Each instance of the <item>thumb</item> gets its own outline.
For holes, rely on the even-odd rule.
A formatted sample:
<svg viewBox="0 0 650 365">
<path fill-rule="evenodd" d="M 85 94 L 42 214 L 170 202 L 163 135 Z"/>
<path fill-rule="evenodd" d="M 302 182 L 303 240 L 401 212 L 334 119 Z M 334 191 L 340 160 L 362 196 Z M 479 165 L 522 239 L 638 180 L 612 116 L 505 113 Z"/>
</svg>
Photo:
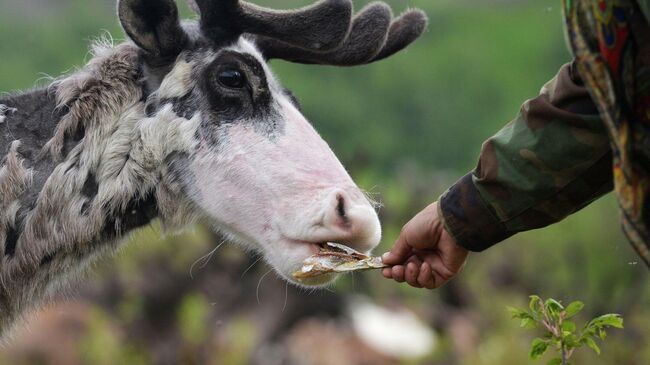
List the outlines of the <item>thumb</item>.
<svg viewBox="0 0 650 365">
<path fill-rule="evenodd" d="M 410 256 L 412 252 L 412 247 L 408 243 L 405 238 L 403 234 L 400 234 L 393 248 L 388 252 L 382 255 L 382 262 L 388 265 L 396 265 L 404 263 Z"/>
<path fill-rule="evenodd" d="M 433 203 L 419 213 L 404 226 L 394 246 L 389 253 L 385 254 L 382 258 L 383 262 L 389 265 L 395 265 L 403 263 L 410 255 L 414 249 L 423 250 L 435 248 L 439 240 L 442 230 L 442 226 L 438 216 L 437 203 Z"/>
</svg>

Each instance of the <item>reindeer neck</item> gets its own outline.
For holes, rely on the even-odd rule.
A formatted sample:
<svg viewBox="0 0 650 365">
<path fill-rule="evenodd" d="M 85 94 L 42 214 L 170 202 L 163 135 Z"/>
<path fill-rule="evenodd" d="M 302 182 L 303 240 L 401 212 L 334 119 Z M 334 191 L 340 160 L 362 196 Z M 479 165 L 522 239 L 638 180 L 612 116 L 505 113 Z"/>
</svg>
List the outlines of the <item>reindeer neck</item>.
<svg viewBox="0 0 650 365">
<path fill-rule="evenodd" d="M 80 271 L 102 253 L 113 251 L 123 234 L 161 215 L 160 200 L 163 215 L 171 224 L 182 225 L 190 214 L 170 213 L 176 210 L 184 211 L 182 202 L 169 180 L 165 161 L 176 151 L 164 141 L 172 131 L 162 118 L 146 118 L 141 59 L 136 47 L 126 44 L 101 50 L 84 69 L 53 84 L 48 88 L 0 100 L 0 187 L 0 334 L 26 308 L 31 307 L 54 291 L 72 273 Z"/>
</svg>

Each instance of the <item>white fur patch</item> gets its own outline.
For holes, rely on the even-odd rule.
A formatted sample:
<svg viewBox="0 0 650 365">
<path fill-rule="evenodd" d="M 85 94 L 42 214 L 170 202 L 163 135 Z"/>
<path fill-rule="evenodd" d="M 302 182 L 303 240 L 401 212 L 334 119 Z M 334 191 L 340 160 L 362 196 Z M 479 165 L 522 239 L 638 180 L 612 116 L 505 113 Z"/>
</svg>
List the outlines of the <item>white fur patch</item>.
<svg viewBox="0 0 650 365">
<path fill-rule="evenodd" d="M 166 75 L 160 87 L 156 93 L 157 97 L 162 99 L 186 96 L 193 87 L 192 80 L 192 73 L 193 63 L 186 62 L 181 55 L 170 73 Z"/>
</svg>

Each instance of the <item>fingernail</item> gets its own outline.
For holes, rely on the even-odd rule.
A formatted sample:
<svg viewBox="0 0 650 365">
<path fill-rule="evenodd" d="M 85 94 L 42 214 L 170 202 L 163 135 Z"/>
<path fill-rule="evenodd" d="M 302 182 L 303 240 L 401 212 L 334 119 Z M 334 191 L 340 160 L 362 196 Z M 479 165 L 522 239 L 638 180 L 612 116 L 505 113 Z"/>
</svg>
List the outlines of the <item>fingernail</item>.
<svg viewBox="0 0 650 365">
<path fill-rule="evenodd" d="M 389 257 L 390 253 L 388 252 L 387 252 L 383 254 L 382 255 L 381 257 L 383 262 L 385 260 Z"/>
</svg>

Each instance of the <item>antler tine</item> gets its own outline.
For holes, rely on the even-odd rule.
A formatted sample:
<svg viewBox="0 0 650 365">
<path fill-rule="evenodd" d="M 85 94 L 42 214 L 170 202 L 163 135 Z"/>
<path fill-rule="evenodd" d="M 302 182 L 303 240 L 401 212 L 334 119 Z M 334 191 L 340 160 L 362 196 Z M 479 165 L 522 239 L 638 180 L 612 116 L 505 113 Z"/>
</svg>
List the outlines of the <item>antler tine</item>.
<svg viewBox="0 0 650 365">
<path fill-rule="evenodd" d="M 404 13 L 399 17 L 393 21 L 390 27 L 386 43 L 381 51 L 371 62 L 375 62 L 388 57 L 400 51 L 413 42 L 423 34 L 427 27 L 428 19 L 425 13 L 418 9 L 413 9 Z"/>
<path fill-rule="evenodd" d="M 380 52 L 385 43 L 392 16 L 391 8 L 384 3 L 375 2 L 366 6 L 354 17 L 351 30 L 348 38 L 340 47 L 333 51 L 324 53 L 319 53 L 308 50 L 290 46 L 280 40 L 269 38 L 257 38 L 257 44 L 266 59 L 279 58 L 301 63 L 312 63 L 337 65 L 362 64 L 370 60 Z"/>
<path fill-rule="evenodd" d="M 234 40 L 243 33 L 248 33 L 282 40 L 287 43 L 297 47 L 318 51 L 325 51 L 337 48 L 346 38 L 349 32 L 352 14 L 352 5 L 351 0 L 322 0 L 310 6 L 295 10 L 283 11 L 268 9 L 238 0 L 189 0 L 193 8 L 198 10 L 201 16 L 200 24 L 204 33 L 213 40 L 219 42 L 229 42 Z"/>
<path fill-rule="evenodd" d="M 423 34 L 428 22 L 425 12 L 416 9 L 407 11 L 390 23 L 390 10 L 388 10 L 388 22 L 385 21 L 385 10 L 387 5 L 380 3 L 373 3 L 362 10 L 355 18 L 351 33 L 342 46 L 335 50 L 324 53 L 319 53 L 291 46 L 275 39 L 261 38 L 256 39 L 257 45 L 267 59 L 282 59 L 296 63 L 319 64 L 342 66 L 353 66 L 371 63 L 388 57 L 406 47 Z M 382 40 L 381 44 L 372 42 L 368 39 Z M 382 12 L 384 16 L 377 16 Z"/>
</svg>

